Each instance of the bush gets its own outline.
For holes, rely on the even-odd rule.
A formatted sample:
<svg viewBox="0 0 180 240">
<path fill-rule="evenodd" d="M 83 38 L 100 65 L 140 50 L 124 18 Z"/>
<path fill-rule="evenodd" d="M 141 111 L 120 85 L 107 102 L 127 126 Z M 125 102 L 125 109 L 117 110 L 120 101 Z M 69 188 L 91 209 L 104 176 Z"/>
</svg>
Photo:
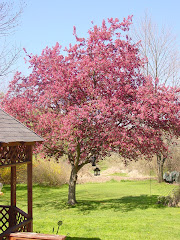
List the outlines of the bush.
<svg viewBox="0 0 180 240">
<path fill-rule="evenodd" d="M 54 158 L 48 159 L 41 159 L 40 157 L 33 158 L 33 183 L 48 185 L 53 186 L 61 185 L 67 183 L 69 179 L 70 169 L 69 165 L 65 163 L 64 158 L 60 159 L 60 163 L 57 163 Z M 27 165 L 25 164 L 21 164 L 16 167 L 17 171 L 17 183 L 27 183 Z M 11 169 L 10 167 L 0 168 L 0 181 L 4 184 L 10 184 Z"/>
<path fill-rule="evenodd" d="M 179 188 L 176 190 L 175 191 L 173 194 L 173 195 L 170 199 L 168 203 L 168 206 L 173 207 L 180 207 L 180 185 Z"/>
<path fill-rule="evenodd" d="M 17 183 L 26 183 L 27 181 L 27 168 L 26 164 L 21 164 L 23 165 L 18 165 L 16 168 L 17 179 Z M 5 167 L 0 169 L 0 181 L 4 184 L 10 184 L 11 171 L 11 167 Z"/>
<path fill-rule="evenodd" d="M 158 204 L 162 204 L 166 206 L 173 207 L 180 207 L 180 185 L 179 188 L 178 188 L 173 192 L 172 196 L 168 195 L 169 196 L 160 196 L 158 199 Z"/>
<path fill-rule="evenodd" d="M 64 184 L 68 182 L 69 175 L 68 166 L 61 161 L 58 164 L 54 159 L 50 158 L 52 159 L 35 159 L 33 162 L 33 183 L 43 184 L 44 185 L 55 186 Z"/>
<path fill-rule="evenodd" d="M 1 168 L 0 171 L 0 181 L 4 184 L 10 184 L 11 169 L 10 167 L 4 167 L 6 168 Z"/>
</svg>

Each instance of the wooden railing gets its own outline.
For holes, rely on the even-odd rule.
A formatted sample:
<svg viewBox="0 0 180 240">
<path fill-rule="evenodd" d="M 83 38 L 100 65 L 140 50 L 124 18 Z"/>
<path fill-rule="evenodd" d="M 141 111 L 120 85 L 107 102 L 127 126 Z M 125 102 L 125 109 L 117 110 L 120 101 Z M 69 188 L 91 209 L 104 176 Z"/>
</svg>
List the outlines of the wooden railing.
<svg viewBox="0 0 180 240">
<path fill-rule="evenodd" d="M 30 218 L 28 218 L 28 214 L 16 207 L 15 207 L 0 205 L 0 240 L 4 240 L 8 239 L 9 234 L 15 232 L 27 232 L 27 228 L 28 224 L 33 220 Z"/>
</svg>

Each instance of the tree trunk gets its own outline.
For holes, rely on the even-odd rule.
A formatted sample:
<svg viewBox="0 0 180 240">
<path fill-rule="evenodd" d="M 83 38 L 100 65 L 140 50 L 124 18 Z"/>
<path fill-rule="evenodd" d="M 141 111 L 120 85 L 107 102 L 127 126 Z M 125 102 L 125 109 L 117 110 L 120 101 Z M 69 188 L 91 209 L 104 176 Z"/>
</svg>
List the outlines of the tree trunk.
<svg viewBox="0 0 180 240">
<path fill-rule="evenodd" d="M 68 200 L 68 204 L 73 205 L 75 205 L 77 203 L 76 198 L 76 186 L 77 176 L 77 172 L 78 172 L 75 166 L 73 164 L 72 166 L 71 173 L 69 183 L 69 187 Z"/>
<path fill-rule="evenodd" d="M 158 182 L 159 183 L 163 182 L 163 169 L 164 163 L 166 158 L 161 155 L 162 154 L 157 154 L 157 168 Z"/>
</svg>

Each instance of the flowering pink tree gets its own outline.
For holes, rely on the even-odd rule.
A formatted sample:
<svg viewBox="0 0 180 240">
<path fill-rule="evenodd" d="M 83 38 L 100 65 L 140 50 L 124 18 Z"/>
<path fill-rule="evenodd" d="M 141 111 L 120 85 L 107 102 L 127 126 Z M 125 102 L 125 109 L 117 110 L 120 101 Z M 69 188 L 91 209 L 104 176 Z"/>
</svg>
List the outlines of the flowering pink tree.
<svg viewBox="0 0 180 240">
<path fill-rule="evenodd" d="M 141 154 L 150 157 L 158 152 L 167 152 L 167 147 L 162 140 L 162 135 L 166 132 L 169 136 L 178 135 L 180 127 L 179 120 L 179 101 L 177 95 L 177 89 L 159 86 L 155 89 L 151 78 L 145 78 L 140 72 L 144 62 L 139 58 L 138 45 L 132 44 L 126 33 L 131 23 L 131 16 L 121 22 L 117 19 L 109 19 L 107 24 L 104 20 L 101 27 L 94 26 L 88 31 L 89 35 L 86 39 L 78 37 L 74 28 L 77 44 L 65 49 L 66 54 L 61 54 L 61 47 L 58 43 L 51 49 L 47 47 L 40 56 L 29 56 L 29 62 L 33 72 L 26 78 L 20 73 L 16 73 L 2 104 L 5 109 L 44 137 L 45 141 L 42 147 L 46 154 L 59 156 L 66 154 L 72 169 L 69 184 L 69 191 L 68 200 L 69 204 L 76 204 L 75 190 L 78 171 L 86 164 L 91 163 L 93 155 L 98 161 L 112 151 L 117 151 L 126 159 L 137 159 Z"/>
</svg>

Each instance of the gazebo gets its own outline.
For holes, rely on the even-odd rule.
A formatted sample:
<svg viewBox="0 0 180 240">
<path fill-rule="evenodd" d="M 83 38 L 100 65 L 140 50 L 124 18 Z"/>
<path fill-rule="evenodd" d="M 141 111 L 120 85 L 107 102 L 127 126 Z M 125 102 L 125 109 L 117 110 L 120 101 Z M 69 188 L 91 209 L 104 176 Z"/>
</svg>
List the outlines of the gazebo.
<svg viewBox="0 0 180 240">
<path fill-rule="evenodd" d="M 11 167 L 11 205 L 0 205 L 0 240 L 8 239 L 8 235 L 13 232 L 33 232 L 32 219 L 33 215 L 32 214 L 32 149 L 33 145 L 37 142 L 41 142 L 44 140 L 42 138 L 22 124 L 17 120 L 2 110 L 0 108 L 0 168 Z M 27 206 L 28 212 L 26 213 L 20 209 L 16 205 L 16 166 L 22 164 L 27 164 L 27 189 L 28 201 Z"/>
</svg>

